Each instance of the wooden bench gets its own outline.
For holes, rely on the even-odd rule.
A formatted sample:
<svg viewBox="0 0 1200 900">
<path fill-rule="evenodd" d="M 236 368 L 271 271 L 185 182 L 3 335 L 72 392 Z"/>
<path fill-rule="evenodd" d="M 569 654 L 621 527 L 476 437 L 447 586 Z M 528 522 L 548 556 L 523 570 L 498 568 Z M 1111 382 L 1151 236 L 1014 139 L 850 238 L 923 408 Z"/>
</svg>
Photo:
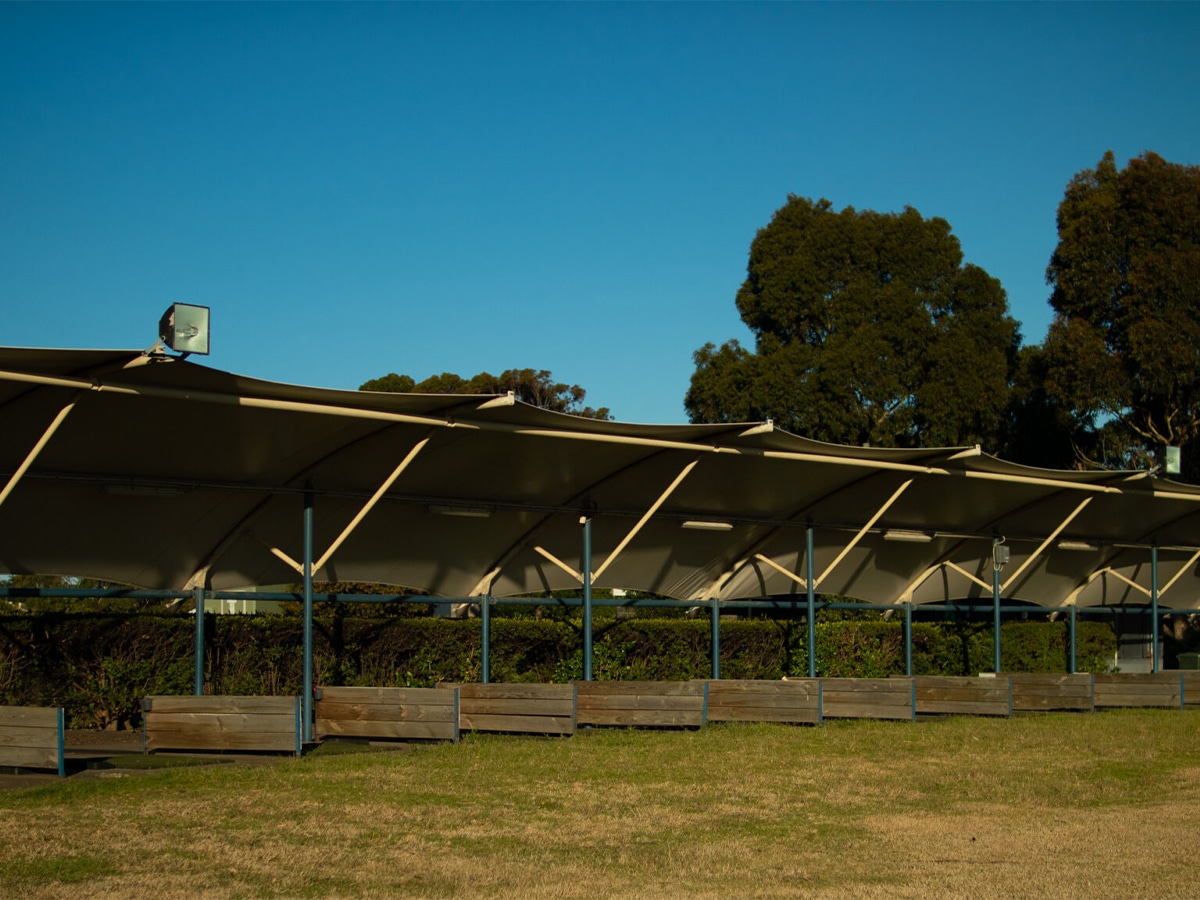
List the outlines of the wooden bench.
<svg viewBox="0 0 1200 900">
<path fill-rule="evenodd" d="M 915 681 L 913 677 L 893 677 L 889 678 L 821 678 L 822 714 L 824 718 L 856 718 L 916 720 Z"/>
<path fill-rule="evenodd" d="M 575 682 L 577 689 L 577 725 L 656 727 L 701 727 L 705 722 L 707 681 L 654 682 L 644 681 L 624 681 L 584 682 Z"/>
<path fill-rule="evenodd" d="M 315 706 L 316 734 L 319 739 L 335 737 L 373 738 L 383 740 L 445 740 L 457 742 L 459 738 L 459 690 L 455 688 L 410 688 L 346 687 L 339 686 L 318 688 Z"/>
<path fill-rule="evenodd" d="M 0 765 L 13 767 L 55 769 L 60 777 L 65 777 L 64 728 L 64 710 L 60 707 L 28 707 L 0 706 Z"/>
<path fill-rule="evenodd" d="M 163 696 L 147 696 L 143 701 L 145 745 L 147 751 L 162 750 L 225 751 L 260 751 L 289 752 L 299 756 L 302 752 L 301 708 L 299 697 L 253 696 Z"/>
<path fill-rule="evenodd" d="M 1093 676 L 1089 673 L 1066 674 L 1056 673 L 1002 673 L 1011 680 L 1013 710 L 1022 712 L 1059 710 L 1092 712 L 1094 708 L 1094 695 Z"/>
<path fill-rule="evenodd" d="M 821 683 L 816 678 L 784 681 L 747 680 L 708 680 L 707 722 L 767 722 L 820 725 L 822 721 L 821 706 Z"/>
<path fill-rule="evenodd" d="M 915 676 L 915 706 L 917 714 L 947 714 L 956 715 L 1011 716 L 1013 707 L 1011 683 L 1006 676 L 988 677 L 953 676 Z"/>
<path fill-rule="evenodd" d="M 1156 673 L 1107 673 L 1094 675 L 1094 702 L 1096 708 L 1115 707 L 1164 707 L 1183 708 L 1183 680 L 1179 671 Z"/>
<path fill-rule="evenodd" d="M 552 684 L 530 683 L 517 684 L 471 683 L 467 684 L 441 684 L 438 689 L 457 689 L 459 693 L 459 729 L 465 731 L 561 735 L 571 735 L 575 732 L 577 689 L 574 684 Z"/>
</svg>

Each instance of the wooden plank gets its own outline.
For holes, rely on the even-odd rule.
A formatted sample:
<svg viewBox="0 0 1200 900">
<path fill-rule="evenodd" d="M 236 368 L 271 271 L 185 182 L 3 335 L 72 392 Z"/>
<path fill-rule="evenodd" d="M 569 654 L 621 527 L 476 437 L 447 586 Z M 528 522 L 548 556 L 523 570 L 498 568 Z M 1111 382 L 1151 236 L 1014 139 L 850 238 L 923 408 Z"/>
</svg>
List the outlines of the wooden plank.
<svg viewBox="0 0 1200 900">
<path fill-rule="evenodd" d="M 709 707 L 708 722 L 749 722 L 792 724 L 821 724 L 821 715 L 819 709 L 760 707 L 719 708 L 715 710 Z"/>
<path fill-rule="evenodd" d="M 1169 684 L 1173 685 L 1178 683 L 1181 670 L 1165 670 L 1155 673 L 1144 672 L 1140 673 L 1114 672 L 1106 673 L 1098 673 L 1093 676 L 1097 682 L 1118 683 Z"/>
<path fill-rule="evenodd" d="M 284 733 L 275 731 L 265 732 L 251 730 L 237 731 L 221 731 L 201 726 L 160 729 L 146 729 L 146 750 L 164 749 L 197 750 L 296 751 L 296 732 Z"/>
<path fill-rule="evenodd" d="M 296 734 L 250 732 L 223 732 L 198 728 L 159 732 L 147 730 L 146 750 L 224 750 L 247 751 L 281 751 L 294 753 L 296 749 Z"/>
<path fill-rule="evenodd" d="M 337 701 L 320 700 L 315 703 L 315 711 L 317 719 L 335 719 L 348 721 L 373 722 L 411 721 L 450 722 L 454 719 L 455 710 L 453 702 L 448 703 L 440 702 L 436 705 L 420 704 L 410 704 L 398 705 L 345 703 Z"/>
<path fill-rule="evenodd" d="M 150 711 L 156 713 L 187 712 L 220 714 L 225 713 L 294 713 L 295 697 L 283 696 L 189 696 L 183 695 L 171 696 L 155 695 L 146 698 L 150 706 Z"/>
<path fill-rule="evenodd" d="M 327 720 L 317 719 L 317 732 L 320 737 L 354 737 L 397 740 L 457 740 L 458 732 L 455 722 L 424 722 L 416 721 L 394 722 L 362 722 L 339 720 Z"/>
<path fill-rule="evenodd" d="M 823 694 L 832 691 L 840 693 L 851 693 L 863 695 L 878 694 L 885 696 L 903 696 L 906 692 L 911 695 L 913 677 L 899 676 L 887 678 L 820 678 Z"/>
<path fill-rule="evenodd" d="M 573 684 L 553 684 L 531 683 L 508 684 L 504 683 L 471 683 L 457 684 L 445 683 L 441 688 L 459 688 L 460 700 L 492 698 L 514 700 L 560 701 L 573 702 L 576 689 Z"/>
<path fill-rule="evenodd" d="M 823 689 L 822 698 L 825 704 L 833 703 L 838 704 L 851 702 L 886 707 L 911 708 L 913 704 L 912 689 L 904 693 L 899 692 L 892 694 L 872 693 L 838 690 Z"/>
<path fill-rule="evenodd" d="M 460 716 L 460 728 L 464 730 L 490 732 L 569 735 L 575 733 L 575 722 L 573 716 L 521 715 L 507 714 L 495 715 L 463 712 Z"/>
<path fill-rule="evenodd" d="M 689 710 L 702 711 L 704 703 L 703 696 L 664 696 L 653 694 L 621 694 L 617 695 L 597 694 L 590 694 L 586 696 L 581 695 L 578 702 L 578 709 L 601 710 L 637 709 L 646 710 L 679 711 Z"/>
<path fill-rule="evenodd" d="M 58 717 L 58 707 L 0 706 L 0 727 L 17 726 L 57 729 Z"/>
<path fill-rule="evenodd" d="M 322 700 L 352 703 L 405 705 L 406 704 L 427 704 L 434 705 L 453 702 L 445 689 L 437 688 L 369 687 L 355 686 L 324 686 L 319 689 Z"/>
<path fill-rule="evenodd" d="M 902 720 L 910 721 L 914 718 L 911 706 L 883 706 L 869 702 L 857 702 L 848 700 L 844 702 L 823 703 L 822 714 L 824 718 L 852 718 Z"/>
<path fill-rule="evenodd" d="M 571 716 L 575 706 L 574 698 L 561 699 L 551 698 L 546 699 L 536 698 L 499 698 L 476 697 L 472 698 L 460 698 L 460 713 L 478 715 L 482 714 L 501 716 L 505 715 L 518 716 Z"/>
<path fill-rule="evenodd" d="M 294 709 L 286 714 L 268 713 L 253 714 L 243 713 L 182 713 L 148 713 L 146 719 L 148 728 L 157 732 L 198 728 L 231 732 L 252 732 L 295 735 L 296 718 Z"/>
<path fill-rule="evenodd" d="M 741 692 L 728 693 L 714 686 L 709 694 L 709 708 L 717 707 L 728 708 L 755 707 L 799 708 L 804 707 L 819 708 L 819 692 L 815 689 L 811 691 L 798 691 L 792 696 L 773 693 L 758 694 Z"/>
<path fill-rule="evenodd" d="M 703 712 L 626 709 L 604 710 L 585 710 L 581 707 L 578 717 L 578 723 L 582 725 L 638 727 L 698 727 L 703 725 Z"/>
<path fill-rule="evenodd" d="M 59 739 L 56 719 L 55 725 L 50 729 L 43 726 L 19 726 L 11 725 L 0 727 L 0 747 L 50 748 L 57 751 Z"/>
<path fill-rule="evenodd" d="M 773 695 L 790 698 L 799 693 L 816 695 L 819 679 L 801 679 L 784 681 L 764 680 L 720 680 L 708 680 L 710 702 L 715 690 L 724 695 L 731 696 L 739 694 L 747 694 L 757 696 Z"/>
<path fill-rule="evenodd" d="M 11 746 L 0 749 L 0 765 L 25 768 L 59 769 L 59 762 L 57 748 L 47 748 Z"/>
<path fill-rule="evenodd" d="M 703 697 L 705 681 L 594 681 L 590 682 L 580 681 L 575 683 L 580 698 L 597 694 L 615 695 L 662 696 L 688 696 Z"/>
</svg>

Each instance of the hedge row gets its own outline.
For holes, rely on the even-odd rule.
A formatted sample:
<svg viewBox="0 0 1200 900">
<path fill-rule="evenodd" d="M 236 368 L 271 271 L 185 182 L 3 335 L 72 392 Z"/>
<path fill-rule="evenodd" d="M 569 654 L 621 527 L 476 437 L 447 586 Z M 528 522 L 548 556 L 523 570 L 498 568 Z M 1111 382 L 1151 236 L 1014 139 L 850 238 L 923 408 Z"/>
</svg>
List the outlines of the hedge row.
<svg viewBox="0 0 1200 900">
<path fill-rule="evenodd" d="M 0 704 L 65 706 L 72 727 L 130 727 L 139 721 L 139 699 L 148 694 L 192 693 L 194 624 L 190 615 L 45 615 L 0 617 Z M 479 620 L 353 618 L 334 614 L 314 622 L 314 679 L 317 684 L 428 686 L 440 681 L 481 680 L 481 634 Z M 297 694 L 303 689 L 301 620 L 284 616 L 209 616 L 206 621 L 205 689 L 214 694 Z M 709 621 L 673 618 L 614 621 L 596 624 L 592 673 L 597 680 L 676 680 L 711 676 L 711 634 Z M 583 677 L 580 621 L 497 617 L 492 620 L 491 679 L 500 682 L 565 682 Z M 736 679 L 771 679 L 807 675 L 807 627 L 802 621 L 738 620 L 721 623 L 721 676 Z M 878 677 L 905 672 L 903 626 L 896 621 L 833 621 L 816 625 L 817 674 L 838 677 Z M 993 657 L 991 626 L 913 623 L 913 667 L 916 674 L 961 675 L 991 670 Z M 1067 671 L 1069 638 L 1065 623 L 1012 622 L 1002 626 L 1003 669 L 1010 671 Z M 1080 671 L 1106 671 L 1115 653 L 1115 638 L 1108 624 L 1080 622 L 1077 633 L 1077 665 Z"/>
</svg>

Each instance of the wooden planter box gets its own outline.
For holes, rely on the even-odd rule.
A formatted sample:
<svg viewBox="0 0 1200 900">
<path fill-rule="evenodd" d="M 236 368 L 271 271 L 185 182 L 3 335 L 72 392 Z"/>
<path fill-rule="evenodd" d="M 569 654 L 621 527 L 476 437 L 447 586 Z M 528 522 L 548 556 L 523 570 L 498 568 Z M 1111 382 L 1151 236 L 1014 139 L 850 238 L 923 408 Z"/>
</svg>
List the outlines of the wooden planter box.
<svg viewBox="0 0 1200 900">
<path fill-rule="evenodd" d="M 250 696 L 151 696 L 143 700 L 145 744 L 147 750 L 238 751 L 262 751 L 289 752 L 299 756 L 302 750 L 300 697 Z"/>
<path fill-rule="evenodd" d="M 649 727 L 701 727 L 705 722 L 706 681 L 659 682 L 633 681 L 593 682 L 575 682 L 577 690 L 577 721 L 578 725 Z"/>
<path fill-rule="evenodd" d="M 1164 707 L 1183 708 L 1183 681 L 1180 671 L 1155 673 L 1107 673 L 1094 675 L 1094 700 L 1096 708 L 1113 707 Z"/>
<path fill-rule="evenodd" d="M 822 723 L 821 704 L 821 682 L 816 679 L 781 681 L 735 680 L 711 680 L 707 682 L 708 697 L 707 722 L 769 722 L 818 725 Z"/>
<path fill-rule="evenodd" d="M 54 769 L 60 777 L 65 777 L 64 732 L 64 710 L 60 707 L 24 707 L 0 706 L 0 765 L 27 768 Z"/>
<path fill-rule="evenodd" d="M 916 696 L 915 679 L 911 677 L 895 677 L 891 678 L 821 678 L 822 714 L 824 718 L 857 718 L 915 720 L 916 712 Z"/>
<path fill-rule="evenodd" d="M 1011 679 L 1014 711 L 1074 711 L 1091 712 L 1094 708 L 1094 695 L 1093 676 L 1089 673 L 1066 674 L 1052 673 L 1009 673 L 1004 676 Z"/>
<path fill-rule="evenodd" d="M 324 687 L 318 690 L 315 706 L 317 738 L 334 737 L 373 738 L 383 740 L 440 740 L 457 741 L 459 737 L 459 689 L 430 688 Z"/>
<path fill-rule="evenodd" d="M 563 735 L 575 734 L 577 691 L 575 684 L 487 684 L 441 684 L 438 689 L 457 689 L 459 693 L 459 727 L 461 731 Z"/>
<path fill-rule="evenodd" d="M 915 703 L 917 714 L 949 714 L 954 715 L 1011 716 L 1013 708 L 1011 682 L 1003 675 L 995 677 L 944 676 L 915 676 Z"/>
</svg>

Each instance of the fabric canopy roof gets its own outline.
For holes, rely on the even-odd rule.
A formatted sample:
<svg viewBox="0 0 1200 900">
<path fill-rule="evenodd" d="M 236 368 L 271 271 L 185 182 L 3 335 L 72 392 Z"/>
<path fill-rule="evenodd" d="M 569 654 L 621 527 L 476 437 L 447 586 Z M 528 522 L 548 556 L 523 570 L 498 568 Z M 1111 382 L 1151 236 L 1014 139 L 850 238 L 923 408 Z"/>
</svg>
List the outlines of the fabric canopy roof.
<svg viewBox="0 0 1200 900">
<path fill-rule="evenodd" d="M 312 496 L 315 578 L 377 582 L 449 597 L 503 596 L 579 586 L 583 567 L 580 519 L 591 518 L 594 585 L 651 591 L 687 601 L 805 594 L 807 530 L 812 526 L 814 589 L 883 604 L 991 597 L 993 541 L 1002 538 L 1012 555 L 1000 575 L 1003 596 L 1050 606 L 1148 603 L 1152 544 L 1157 546 L 1161 606 L 1200 606 L 1200 489 L 1136 473 L 1030 470 L 966 448 L 891 450 L 827 445 L 783 432 L 766 423 L 664 426 L 604 422 L 548 412 L 505 397 L 336 391 L 260 381 L 141 351 L 0 349 L 0 567 L 11 573 L 72 574 L 149 588 L 228 588 L 296 582 L 302 558 L 304 496 Z"/>
</svg>

